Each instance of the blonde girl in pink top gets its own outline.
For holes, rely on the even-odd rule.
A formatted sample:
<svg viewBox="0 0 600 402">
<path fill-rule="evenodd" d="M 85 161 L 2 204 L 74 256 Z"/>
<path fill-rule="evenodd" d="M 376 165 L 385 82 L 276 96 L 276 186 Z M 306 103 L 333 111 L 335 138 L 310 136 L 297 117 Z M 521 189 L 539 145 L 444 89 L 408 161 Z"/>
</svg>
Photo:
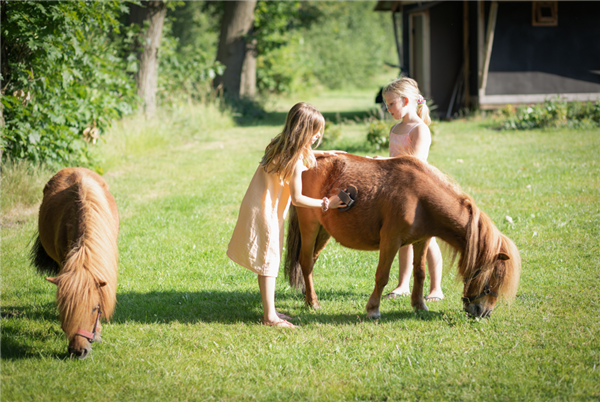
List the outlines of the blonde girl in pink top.
<svg viewBox="0 0 600 402">
<path fill-rule="evenodd" d="M 330 198 L 314 199 L 302 195 L 302 172 L 316 166 L 315 156 L 335 155 L 343 151 L 312 151 L 312 145 L 320 141 L 323 134 L 325 122 L 323 116 L 311 105 L 304 103 L 298 103 L 289 110 L 283 131 L 269 143 L 241 204 L 237 223 L 228 247 L 227 255 L 235 262 L 258 274 L 258 280 L 263 306 L 263 325 L 291 328 L 296 327 L 288 321 L 290 317 L 276 311 L 274 300 L 276 279 L 279 269 L 283 244 L 284 222 L 290 203 L 297 207 L 312 208 L 320 208 L 324 211 L 345 206 L 337 195 Z"/>
<path fill-rule="evenodd" d="M 416 80 L 404 77 L 394 81 L 384 88 L 383 95 L 389 112 L 395 120 L 401 120 L 390 130 L 390 156 L 411 155 L 426 161 L 431 143 L 431 133 L 428 127 L 431 121 L 425 99 L 421 95 Z M 444 298 L 441 287 L 442 269 L 442 258 L 440 249 L 433 237 L 427 251 L 427 264 L 430 277 L 430 293 L 424 300 L 431 301 L 438 301 Z M 411 244 L 400 249 L 399 254 L 399 282 L 397 286 L 387 297 L 394 298 L 401 296 L 410 295 L 409 283 L 413 265 L 413 249 Z"/>
</svg>

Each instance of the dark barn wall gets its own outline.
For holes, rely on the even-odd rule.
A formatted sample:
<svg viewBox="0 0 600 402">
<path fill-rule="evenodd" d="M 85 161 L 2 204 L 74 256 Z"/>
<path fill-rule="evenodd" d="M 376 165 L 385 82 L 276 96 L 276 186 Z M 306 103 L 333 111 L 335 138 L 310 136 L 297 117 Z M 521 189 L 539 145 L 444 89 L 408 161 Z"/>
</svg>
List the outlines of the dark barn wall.
<svg viewBox="0 0 600 402">
<path fill-rule="evenodd" d="M 430 9 L 431 83 L 431 96 L 438 107 L 437 113 L 446 113 L 463 60 L 463 3 L 456 1 L 442 3 Z"/>
<path fill-rule="evenodd" d="M 401 33 L 402 37 L 401 44 L 402 48 L 403 66 L 403 74 L 408 74 L 410 63 L 410 54 L 409 43 L 410 39 L 409 32 L 409 12 L 408 10 L 412 7 L 408 7 L 404 6 L 402 13 L 402 29 Z"/>
<path fill-rule="evenodd" d="M 558 25 L 546 27 L 532 26 L 532 2 L 499 2 L 497 21 L 486 91 L 486 95 L 600 92 L 600 74 L 591 72 L 600 70 L 600 2 L 593 1 L 575 2 L 559 1 L 558 6 Z"/>
<path fill-rule="evenodd" d="M 478 18 L 477 11 L 478 9 L 476 1 L 468 1 L 468 18 L 469 32 L 468 36 L 469 56 L 469 92 L 471 96 L 477 97 L 478 95 L 479 82 L 478 73 L 478 45 L 477 30 Z"/>
</svg>

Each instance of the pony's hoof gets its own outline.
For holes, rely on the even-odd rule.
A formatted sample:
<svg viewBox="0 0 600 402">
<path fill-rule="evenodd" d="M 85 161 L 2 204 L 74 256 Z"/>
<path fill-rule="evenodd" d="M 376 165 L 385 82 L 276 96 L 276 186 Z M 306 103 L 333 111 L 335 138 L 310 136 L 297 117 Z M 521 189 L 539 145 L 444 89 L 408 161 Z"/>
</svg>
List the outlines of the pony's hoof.
<svg viewBox="0 0 600 402">
<path fill-rule="evenodd" d="M 430 311 L 425 303 L 421 303 L 421 304 L 413 306 L 414 310 L 417 311 Z"/>
<path fill-rule="evenodd" d="M 367 313 L 367 318 L 370 319 L 375 320 L 380 319 L 381 315 L 379 311 L 378 310 L 374 310 Z"/>
<path fill-rule="evenodd" d="M 305 303 L 306 307 L 311 308 L 309 309 L 317 310 L 321 308 L 320 304 L 318 302 L 312 303 L 307 303 L 309 302 Z"/>
</svg>

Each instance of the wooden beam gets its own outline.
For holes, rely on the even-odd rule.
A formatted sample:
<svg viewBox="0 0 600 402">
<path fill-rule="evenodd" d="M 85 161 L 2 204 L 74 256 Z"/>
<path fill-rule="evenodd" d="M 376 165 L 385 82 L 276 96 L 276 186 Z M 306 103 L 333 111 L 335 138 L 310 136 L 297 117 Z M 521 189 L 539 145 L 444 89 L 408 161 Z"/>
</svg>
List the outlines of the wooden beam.
<svg viewBox="0 0 600 402">
<path fill-rule="evenodd" d="M 483 0 L 479 0 L 477 3 L 477 86 L 477 90 L 479 90 L 479 86 L 481 82 L 483 66 L 485 55 L 485 5 Z M 476 105 L 479 106 L 479 100 Z"/>
<path fill-rule="evenodd" d="M 392 19 L 393 23 L 394 33 L 396 48 L 399 61 L 398 66 L 402 71 L 403 59 L 402 50 L 402 46 L 399 39 L 398 28 L 398 26 L 396 16 L 396 12 L 392 10 L 391 16 L 392 14 Z"/>
<path fill-rule="evenodd" d="M 422 89 L 422 95 L 427 97 L 431 97 L 431 69 L 430 28 L 430 12 L 428 9 L 423 12 L 424 14 L 423 29 L 424 27 L 423 38 L 423 54 L 424 58 L 423 63 L 423 67 L 424 81 Z"/>
<path fill-rule="evenodd" d="M 469 83 L 470 67 L 470 58 L 469 35 L 469 0 L 463 0 L 463 45 L 464 87 L 464 105 L 461 106 L 470 107 L 470 87 Z"/>
<path fill-rule="evenodd" d="M 443 0 L 441 0 L 437 1 L 423 2 L 423 4 L 420 3 L 422 2 L 417 2 L 418 6 L 407 11 L 407 12 L 412 13 L 418 13 L 426 11 L 444 2 Z"/>
<path fill-rule="evenodd" d="M 487 32 L 486 37 L 485 54 L 484 63 L 482 69 L 482 73 L 479 90 L 479 97 L 482 98 L 485 94 L 485 90 L 487 83 L 487 79 L 493 44 L 496 21 L 497 17 L 498 3 L 497 1 L 493 1 L 491 5 L 488 22 Z"/>
</svg>

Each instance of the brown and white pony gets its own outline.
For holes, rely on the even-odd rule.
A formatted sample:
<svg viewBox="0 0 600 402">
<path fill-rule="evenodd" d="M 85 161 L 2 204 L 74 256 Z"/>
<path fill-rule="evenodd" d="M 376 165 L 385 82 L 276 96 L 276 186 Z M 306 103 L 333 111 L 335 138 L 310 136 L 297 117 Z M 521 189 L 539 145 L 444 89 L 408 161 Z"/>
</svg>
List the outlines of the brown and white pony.
<svg viewBox="0 0 600 402">
<path fill-rule="evenodd" d="M 57 302 L 62 328 L 69 340 L 68 351 L 82 359 L 86 357 L 91 349 L 91 342 L 101 341 L 100 334 L 101 330 L 100 317 L 108 319 L 113 315 L 116 301 L 118 252 L 117 241 L 119 226 L 119 218 L 115 201 L 102 177 L 86 168 L 68 168 L 60 170 L 46 185 L 39 215 L 39 234 L 31 251 L 31 260 L 40 272 L 56 275 L 45 279 L 57 285 Z"/>
<path fill-rule="evenodd" d="M 384 288 L 388 282 L 391 265 L 400 247 L 413 243 L 414 253 L 414 282 L 411 297 L 413 309 L 428 310 L 422 294 L 425 277 L 425 255 L 431 237 L 437 237 L 449 244 L 459 254 L 458 271 L 464 282 L 463 307 L 472 317 L 490 316 L 500 294 L 509 301 L 515 297 L 519 281 L 521 261 L 518 250 L 512 241 L 498 230 L 487 215 L 479 210 L 472 198 L 461 191 L 438 170 L 414 157 L 408 156 L 379 160 L 347 154 L 318 158 L 318 166 L 303 173 L 303 195 L 318 199 L 331 196 L 352 185 L 358 189 L 357 201 L 349 211 L 291 208 L 287 241 L 285 271 L 292 287 L 304 286 L 307 306 L 319 307 L 312 279 L 313 266 L 331 236 L 345 247 L 361 250 L 379 250 L 379 261 L 375 277 L 375 287 L 366 307 L 368 318 L 379 318 L 380 301 Z"/>
</svg>

